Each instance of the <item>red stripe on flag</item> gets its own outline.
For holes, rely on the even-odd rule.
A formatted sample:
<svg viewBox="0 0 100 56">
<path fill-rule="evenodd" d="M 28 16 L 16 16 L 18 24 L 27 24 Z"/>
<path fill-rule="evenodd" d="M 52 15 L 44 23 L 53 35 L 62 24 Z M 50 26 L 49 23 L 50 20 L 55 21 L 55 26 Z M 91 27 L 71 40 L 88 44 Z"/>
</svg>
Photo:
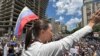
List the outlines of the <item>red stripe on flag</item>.
<svg viewBox="0 0 100 56">
<path fill-rule="evenodd" d="M 33 20 L 38 19 L 38 18 L 35 14 L 31 14 L 33 15 L 26 16 L 23 18 L 22 19 L 20 23 L 19 29 L 18 32 L 18 36 L 20 36 L 25 25 L 27 23 Z"/>
</svg>

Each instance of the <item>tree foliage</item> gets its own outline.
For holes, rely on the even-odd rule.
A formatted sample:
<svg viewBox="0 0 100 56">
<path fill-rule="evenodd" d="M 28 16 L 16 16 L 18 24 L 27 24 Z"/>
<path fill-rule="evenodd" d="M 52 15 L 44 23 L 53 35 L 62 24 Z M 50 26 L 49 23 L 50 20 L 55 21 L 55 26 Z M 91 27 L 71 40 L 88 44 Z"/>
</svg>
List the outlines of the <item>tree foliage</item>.
<svg viewBox="0 0 100 56">
<path fill-rule="evenodd" d="M 70 32 L 73 33 L 81 28 L 82 27 L 78 27 L 74 29 Z"/>
<path fill-rule="evenodd" d="M 100 25 L 96 25 L 95 27 L 94 25 L 93 31 L 96 32 L 100 32 Z"/>
</svg>

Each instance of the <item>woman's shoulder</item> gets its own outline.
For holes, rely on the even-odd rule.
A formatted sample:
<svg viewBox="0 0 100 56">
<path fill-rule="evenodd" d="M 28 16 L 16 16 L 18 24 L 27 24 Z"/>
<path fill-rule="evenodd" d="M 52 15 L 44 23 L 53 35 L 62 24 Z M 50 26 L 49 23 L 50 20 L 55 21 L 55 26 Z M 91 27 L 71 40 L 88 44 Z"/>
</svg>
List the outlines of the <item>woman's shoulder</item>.
<svg viewBox="0 0 100 56">
<path fill-rule="evenodd" d="M 40 47 L 40 45 L 41 47 L 43 43 L 39 42 L 33 42 L 29 47 L 28 49 L 35 49 Z"/>
<path fill-rule="evenodd" d="M 38 46 L 43 44 L 43 43 L 36 41 L 37 42 L 33 42 L 30 46 Z"/>
</svg>

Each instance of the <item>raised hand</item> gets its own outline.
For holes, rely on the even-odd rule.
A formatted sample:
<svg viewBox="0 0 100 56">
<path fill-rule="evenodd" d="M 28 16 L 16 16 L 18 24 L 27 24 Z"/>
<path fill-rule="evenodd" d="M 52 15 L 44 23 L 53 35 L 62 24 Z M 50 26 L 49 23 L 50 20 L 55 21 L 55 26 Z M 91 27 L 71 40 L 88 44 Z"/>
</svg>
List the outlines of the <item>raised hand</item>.
<svg viewBox="0 0 100 56">
<path fill-rule="evenodd" d="M 91 22 L 96 23 L 94 24 L 99 23 L 100 23 L 100 9 L 97 11 L 91 16 L 90 21 Z"/>
<path fill-rule="evenodd" d="M 88 25 L 91 27 L 93 27 L 95 24 L 100 23 L 100 9 L 94 13 L 91 17 Z"/>
</svg>

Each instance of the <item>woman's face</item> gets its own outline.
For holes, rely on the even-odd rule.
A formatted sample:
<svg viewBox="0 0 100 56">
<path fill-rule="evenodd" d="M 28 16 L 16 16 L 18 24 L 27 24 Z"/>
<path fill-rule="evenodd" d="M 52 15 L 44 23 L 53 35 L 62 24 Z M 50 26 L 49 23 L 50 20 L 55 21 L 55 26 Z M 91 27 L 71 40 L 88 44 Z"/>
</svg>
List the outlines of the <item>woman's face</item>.
<svg viewBox="0 0 100 56">
<path fill-rule="evenodd" d="M 44 34 L 43 32 L 44 37 L 43 37 L 46 42 L 48 42 L 52 40 L 53 33 L 52 30 L 52 25 L 50 23 L 49 26 L 47 30 L 44 30 Z"/>
</svg>

